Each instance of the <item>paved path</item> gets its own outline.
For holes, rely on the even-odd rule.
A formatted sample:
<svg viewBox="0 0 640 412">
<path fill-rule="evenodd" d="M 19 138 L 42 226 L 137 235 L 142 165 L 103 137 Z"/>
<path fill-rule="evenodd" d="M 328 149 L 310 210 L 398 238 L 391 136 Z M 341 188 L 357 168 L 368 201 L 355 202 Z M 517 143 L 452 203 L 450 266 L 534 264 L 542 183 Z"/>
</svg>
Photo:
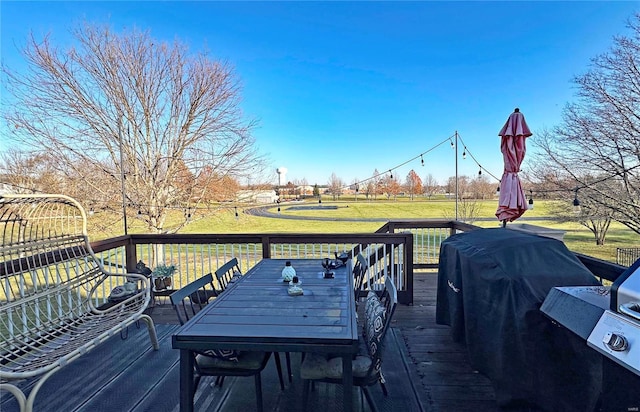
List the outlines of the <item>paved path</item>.
<svg viewBox="0 0 640 412">
<path fill-rule="evenodd" d="M 386 222 L 390 220 L 386 218 L 342 218 L 338 217 L 304 216 L 296 216 L 277 213 L 274 213 L 268 210 L 275 206 L 264 206 L 246 209 L 245 208 L 245 213 L 255 216 L 263 217 L 284 219 L 301 220 L 331 221 L 349 221 Z M 287 207 L 289 206 L 281 206 L 281 208 Z M 316 211 L 319 207 L 315 207 Z M 336 208 L 331 208 L 332 210 Z"/>
<path fill-rule="evenodd" d="M 398 221 L 415 221 L 422 219 L 410 218 L 364 218 L 360 217 L 356 218 L 340 217 L 306 216 L 282 214 L 268 210 L 277 207 L 272 205 L 268 206 L 261 206 L 244 209 L 244 213 L 254 216 L 272 218 L 298 220 L 333 221 L 369 222 L 387 222 L 391 220 Z M 520 217 L 517 222 L 532 221 L 537 221 L 554 220 L 554 217 Z M 316 210 L 321 209 L 334 210 L 337 208 L 349 207 L 347 206 L 309 206 L 303 208 L 310 210 Z M 474 221 L 493 221 L 499 223 L 495 217 L 487 218 L 475 218 Z M 289 205 L 284 206 L 280 205 L 281 209 L 293 207 Z M 299 211 L 304 206 L 297 206 Z M 444 220 L 444 218 L 434 218 L 438 220 Z"/>
</svg>

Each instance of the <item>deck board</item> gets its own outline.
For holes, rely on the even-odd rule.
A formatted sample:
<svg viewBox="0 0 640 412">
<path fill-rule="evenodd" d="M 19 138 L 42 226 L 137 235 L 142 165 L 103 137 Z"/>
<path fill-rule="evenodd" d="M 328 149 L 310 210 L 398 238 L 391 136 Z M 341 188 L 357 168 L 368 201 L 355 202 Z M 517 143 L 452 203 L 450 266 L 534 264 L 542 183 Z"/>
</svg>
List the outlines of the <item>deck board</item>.
<svg viewBox="0 0 640 412">
<path fill-rule="evenodd" d="M 416 384 L 422 405 L 428 411 L 482 411 L 491 412 L 500 410 L 495 401 L 495 394 L 490 381 L 471 367 L 465 346 L 451 340 L 449 326 L 437 325 L 435 321 L 437 277 L 437 271 L 414 272 L 414 302 L 413 306 L 399 305 L 396 311 L 392 325 L 402 334 L 415 376 L 418 380 Z"/>
</svg>

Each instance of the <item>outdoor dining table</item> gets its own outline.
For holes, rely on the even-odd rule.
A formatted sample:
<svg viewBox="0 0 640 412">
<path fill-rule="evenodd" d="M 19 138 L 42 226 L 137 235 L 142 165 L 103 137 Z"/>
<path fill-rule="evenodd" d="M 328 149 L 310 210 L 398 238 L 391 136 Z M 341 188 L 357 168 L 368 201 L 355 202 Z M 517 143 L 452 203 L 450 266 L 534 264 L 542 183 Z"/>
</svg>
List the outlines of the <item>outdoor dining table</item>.
<svg viewBox="0 0 640 412">
<path fill-rule="evenodd" d="M 180 411 L 193 411 L 194 387 L 193 383 L 194 359 L 191 352 L 212 349 L 231 349 L 276 352 L 321 352 L 342 355 L 343 365 L 344 411 L 352 411 L 352 359 L 358 349 L 358 337 L 353 289 L 353 278 L 348 270 L 349 264 L 334 270 L 335 276 L 329 279 L 323 277 L 322 259 L 263 259 L 231 285 L 218 297 L 206 306 L 172 336 L 172 348 L 180 350 Z M 289 296 L 288 291 L 289 284 L 283 281 L 281 273 L 288 260 L 297 272 L 303 292 L 302 296 Z"/>
</svg>

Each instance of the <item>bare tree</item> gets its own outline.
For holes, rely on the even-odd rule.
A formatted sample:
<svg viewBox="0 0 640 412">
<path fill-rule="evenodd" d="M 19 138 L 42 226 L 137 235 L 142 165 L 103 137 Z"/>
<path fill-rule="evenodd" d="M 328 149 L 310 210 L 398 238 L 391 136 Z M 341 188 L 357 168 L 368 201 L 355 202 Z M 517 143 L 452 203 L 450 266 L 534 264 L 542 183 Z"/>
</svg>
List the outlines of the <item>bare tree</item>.
<svg viewBox="0 0 640 412">
<path fill-rule="evenodd" d="M 480 203 L 475 199 L 467 198 L 463 198 L 458 201 L 458 220 L 464 222 L 472 224 L 480 217 L 482 207 Z M 453 212 L 446 209 L 443 213 L 443 217 L 446 219 L 454 220 L 455 216 Z"/>
<path fill-rule="evenodd" d="M 333 196 L 333 200 L 337 200 L 342 193 L 342 189 L 344 185 L 343 181 L 334 173 L 333 172 L 328 182 L 328 192 Z"/>
<path fill-rule="evenodd" d="M 196 180 L 194 189 L 200 192 L 201 199 L 206 202 L 215 202 L 228 201 L 234 199 L 240 187 L 240 185 L 235 179 L 228 175 L 216 176 L 209 176 L 216 173 L 212 168 L 207 166 L 201 170 L 200 174 Z M 192 182 L 185 170 L 185 184 L 187 187 L 187 191 L 191 186 Z"/>
<path fill-rule="evenodd" d="M 383 194 L 383 182 L 384 176 L 376 169 L 375 168 L 372 177 L 370 181 L 372 184 L 372 194 L 374 199 L 377 199 L 377 196 Z"/>
<path fill-rule="evenodd" d="M 293 182 L 289 181 L 288 181 L 286 185 L 281 189 L 285 196 L 289 199 L 295 198 L 296 192 L 295 194 L 296 186 Z"/>
<path fill-rule="evenodd" d="M 570 202 L 565 200 L 559 201 L 554 201 L 548 212 L 560 222 L 577 222 L 591 231 L 594 236 L 595 245 L 604 245 L 607 233 L 611 223 L 613 211 L 609 208 L 605 207 L 598 203 L 592 202 L 590 197 L 584 197 L 578 208 L 572 207 Z"/>
<path fill-rule="evenodd" d="M 458 177 L 457 181 L 458 191 L 458 196 L 459 200 L 465 198 L 472 197 L 470 186 L 471 179 L 467 176 L 463 175 Z M 456 176 L 452 176 L 447 179 L 446 187 L 447 193 L 450 193 L 455 199 L 456 191 Z"/>
<path fill-rule="evenodd" d="M 64 186 L 64 176 L 57 172 L 55 168 L 55 159 L 45 153 L 35 154 L 26 153 L 11 147 L 10 149 L 0 155 L 0 174 L 2 177 L 2 183 L 9 185 L 14 193 L 26 193 L 41 192 L 45 190 L 60 192 Z"/>
<path fill-rule="evenodd" d="M 301 194 L 302 198 L 306 198 L 306 196 L 310 194 L 310 191 L 308 189 L 309 184 L 306 178 L 302 178 L 299 183 L 302 189 L 301 190 Z"/>
<path fill-rule="evenodd" d="M 456 178 L 455 176 L 451 176 L 446 180 L 445 187 L 445 191 L 449 199 L 450 198 L 455 198 L 456 186 Z"/>
<path fill-rule="evenodd" d="M 48 36 L 41 40 L 31 37 L 23 51 L 29 70 L 13 71 L 3 66 L 8 88 L 14 97 L 13 104 L 3 109 L 11 137 L 27 145 L 36 153 L 48 152 L 55 158 L 58 172 L 83 182 L 83 196 L 116 199 L 113 192 L 124 192 L 128 206 L 141 212 L 134 217 L 144 220 L 151 231 L 162 233 L 168 209 L 178 207 L 194 207 L 206 197 L 202 190 L 211 187 L 204 180 L 232 176 L 237 179 L 260 166 L 260 157 L 255 152 L 251 132 L 256 122 L 244 118 L 240 106 L 240 86 L 232 68 L 226 63 L 209 59 L 208 54 L 190 55 L 186 46 L 176 41 L 170 45 L 151 38 L 149 33 L 135 29 L 118 34 L 105 27 L 83 23 L 73 33 L 76 44 L 65 50 L 56 46 Z M 106 207 L 117 208 L 117 202 L 112 201 Z M 120 190 L 122 176 L 125 189 Z"/>
<path fill-rule="evenodd" d="M 406 178 L 405 186 L 406 190 L 409 194 L 412 201 L 414 199 L 414 195 L 417 194 L 422 193 L 423 190 L 422 185 L 422 181 L 416 172 L 412 168 L 409 172 Z"/>
<path fill-rule="evenodd" d="M 423 187 L 425 195 L 430 199 L 433 196 L 437 193 L 439 186 L 437 181 L 431 173 L 430 173 L 428 174 L 427 174 L 423 182 Z"/>
<path fill-rule="evenodd" d="M 630 36 L 614 36 L 612 48 L 606 53 L 592 58 L 589 72 L 575 78 L 574 82 L 577 86 L 577 101 L 566 106 L 563 111 L 563 121 L 551 131 L 540 135 L 533 142 L 544 152 L 535 160 L 544 168 L 554 170 L 561 180 L 571 180 L 580 190 L 582 199 L 589 199 L 592 204 L 611 209 L 613 218 L 640 234 L 640 15 L 636 15 L 629 23 Z"/>
<path fill-rule="evenodd" d="M 357 201 L 360 190 L 360 181 L 358 178 L 354 178 L 349 188 L 351 189 L 349 190 L 353 190 L 354 196 L 355 201 Z"/>
<path fill-rule="evenodd" d="M 459 220 L 471 224 L 473 224 L 479 216 L 481 207 L 480 203 L 474 198 L 464 198 L 459 201 L 459 206 L 458 210 L 459 216 Z"/>
<path fill-rule="evenodd" d="M 382 191 L 386 194 L 387 200 L 390 200 L 392 196 L 397 201 L 397 196 L 401 190 L 401 186 L 396 176 L 390 175 L 384 175 L 381 185 Z"/>
<path fill-rule="evenodd" d="M 365 195 L 367 200 L 370 200 L 371 198 L 375 198 L 376 188 L 376 184 L 373 179 L 371 179 L 366 182 L 365 189 Z"/>
<path fill-rule="evenodd" d="M 606 206 L 606 201 L 593 201 L 598 197 L 600 192 L 613 193 L 610 181 L 599 181 L 598 177 L 582 178 L 584 182 L 589 182 L 589 186 L 581 189 L 567 189 L 574 181 L 568 176 L 564 181 L 554 174 L 546 174 L 544 183 L 536 194 L 554 200 L 549 208 L 549 215 L 560 222 L 576 222 L 593 232 L 596 245 L 604 245 L 607 233 L 611 223 L 615 217 L 615 210 Z"/>
<path fill-rule="evenodd" d="M 478 175 L 475 179 L 471 180 L 469 184 L 469 188 L 473 198 L 476 199 L 490 199 L 494 197 L 495 193 L 495 185 L 490 183 L 487 177 L 483 175 Z"/>
</svg>

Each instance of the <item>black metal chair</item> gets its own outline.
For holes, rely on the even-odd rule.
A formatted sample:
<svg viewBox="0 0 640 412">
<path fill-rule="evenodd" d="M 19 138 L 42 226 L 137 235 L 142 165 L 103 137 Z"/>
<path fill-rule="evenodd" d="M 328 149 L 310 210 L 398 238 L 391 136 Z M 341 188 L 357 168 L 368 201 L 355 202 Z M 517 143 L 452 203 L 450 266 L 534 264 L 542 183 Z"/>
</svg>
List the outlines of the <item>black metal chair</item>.
<svg viewBox="0 0 640 412">
<path fill-rule="evenodd" d="M 365 276 L 369 268 L 368 260 L 360 253 L 356 256 L 356 261 L 353 268 L 354 284 L 354 297 L 358 302 L 360 293 L 363 289 Z"/>
<path fill-rule="evenodd" d="M 176 312 L 179 321 L 182 326 L 185 323 L 198 312 L 213 298 L 219 296 L 214 287 L 212 274 L 210 273 L 193 282 L 181 289 L 172 293 L 169 297 L 172 304 Z M 187 295 L 187 290 L 193 290 Z"/>
<path fill-rule="evenodd" d="M 391 279 L 386 279 L 385 286 L 380 297 L 374 292 L 370 291 L 366 298 L 364 335 L 361 339 L 360 350 L 353 361 L 352 370 L 354 386 L 360 387 L 372 411 L 378 411 L 368 387 L 380 383 L 386 397 L 387 393 L 381 369 L 385 335 L 388 329 L 397 305 L 397 290 Z M 342 384 L 342 357 L 323 354 L 308 353 L 302 363 L 300 373 L 303 383 L 303 401 L 302 407 L 305 411 L 312 382 L 320 382 Z"/>
<path fill-rule="evenodd" d="M 197 388 L 202 376 L 217 376 L 215 386 L 221 386 L 225 376 L 254 376 L 255 382 L 257 405 L 257 411 L 263 411 L 261 373 L 266 366 L 272 352 L 221 350 L 207 350 L 199 352 L 194 352 L 195 375 L 194 386 L 194 393 Z M 209 302 L 211 298 L 218 296 L 213 284 L 213 277 L 210 273 L 193 282 L 192 282 L 170 295 L 171 302 L 178 316 L 179 321 L 182 326 Z M 279 356 L 275 352 L 274 357 L 282 390 L 284 390 L 284 384 Z"/>
<path fill-rule="evenodd" d="M 224 291 L 233 280 L 235 276 L 236 277 L 242 275 L 237 258 L 234 257 L 219 268 L 215 271 L 215 275 L 219 285 L 220 290 Z"/>
</svg>

